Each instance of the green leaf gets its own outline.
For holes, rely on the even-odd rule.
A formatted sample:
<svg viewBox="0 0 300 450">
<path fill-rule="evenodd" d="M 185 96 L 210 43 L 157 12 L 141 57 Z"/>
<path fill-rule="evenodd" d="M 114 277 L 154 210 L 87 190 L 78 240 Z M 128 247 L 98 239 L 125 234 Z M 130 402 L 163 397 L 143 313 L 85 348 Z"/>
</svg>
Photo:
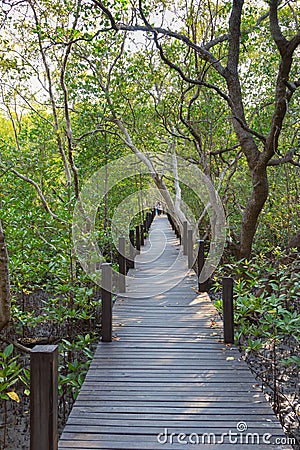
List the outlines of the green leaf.
<svg viewBox="0 0 300 450">
<path fill-rule="evenodd" d="M 4 350 L 4 353 L 6 357 L 7 359 L 13 352 L 14 347 L 13 344 L 9 344 Z"/>
</svg>

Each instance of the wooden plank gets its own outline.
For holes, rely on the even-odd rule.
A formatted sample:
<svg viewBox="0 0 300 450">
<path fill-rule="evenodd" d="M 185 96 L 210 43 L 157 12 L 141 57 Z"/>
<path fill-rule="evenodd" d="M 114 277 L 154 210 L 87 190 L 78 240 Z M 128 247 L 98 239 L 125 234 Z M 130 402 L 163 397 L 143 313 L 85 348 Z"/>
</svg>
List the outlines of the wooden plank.
<svg viewBox="0 0 300 450">
<path fill-rule="evenodd" d="M 97 432 L 93 433 L 86 433 L 83 431 L 79 432 L 69 431 L 63 437 L 61 441 L 68 439 L 78 440 L 87 442 L 92 441 L 103 442 L 110 441 L 113 445 L 117 442 L 125 442 L 130 445 L 136 442 L 150 444 L 155 445 L 157 435 L 155 432 L 143 433 L 139 433 L 135 434 L 133 431 L 129 436 L 114 429 L 110 434 L 110 432 L 106 433 Z M 273 429 L 273 438 L 280 436 L 281 437 L 283 435 L 278 433 L 278 429 Z M 221 430 L 216 433 L 216 437 L 220 437 L 223 431 Z M 288 447 L 279 446 L 279 450 L 282 450 Z M 235 447 L 231 447 L 240 450 L 235 443 Z M 154 447 L 157 448 L 164 448 L 160 443 L 160 447 Z M 261 447 L 262 448 L 273 448 L 268 445 L 268 447 Z M 233 425 L 232 430 L 237 428 Z M 164 431 L 163 429 L 160 429 L 160 433 Z M 228 428 L 225 432 L 229 432 Z M 210 447 L 205 446 L 206 449 Z M 200 435 L 200 429 L 198 434 Z M 193 448 L 199 448 L 194 446 Z M 260 449 L 260 447 L 255 448 Z M 212 448 L 215 450 L 215 447 Z"/>
<path fill-rule="evenodd" d="M 81 450 L 95 449 L 114 450 L 135 450 L 133 449 L 142 450 L 146 450 L 161 449 L 163 445 L 146 442 L 141 443 L 133 442 L 128 447 L 128 444 L 114 440 L 114 444 L 108 441 L 103 444 L 105 446 L 99 446 L 99 441 L 78 442 L 70 440 L 72 441 L 62 441 L 61 448 L 65 450 L 71 450 L 74 448 L 78 448 Z M 282 450 L 283 447 L 277 446 L 268 445 L 268 447 L 259 445 L 245 444 L 247 445 L 243 445 L 243 450 Z M 232 450 L 236 449 L 236 445 L 234 446 L 230 444 L 224 444 L 220 445 L 214 445 L 214 450 Z M 172 443 L 172 446 L 164 445 L 163 448 L 165 450 L 178 450 L 183 448 L 183 445 L 178 443 Z M 198 449 L 207 450 L 208 446 L 204 444 L 203 446 L 199 445 L 197 447 Z M 157 444 L 157 447 L 153 446 Z"/>
<path fill-rule="evenodd" d="M 97 441 L 79 441 L 81 442 L 73 441 L 63 441 L 61 447 L 65 450 L 71 450 L 74 448 L 78 448 L 81 450 L 93 449 L 118 450 L 153 450 L 157 449 L 172 450 L 178 450 L 184 448 L 182 444 L 174 442 L 162 445 L 156 442 L 149 442 L 149 437 L 147 442 L 141 441 L 139 435 L 139 442 L 134 441 L 129 444 L 120 440 L 116 436 L 113 443 L 108 440 L 106 441 L 102 441 L 102 444 Z M 283 447 L 280 445 L 260 445 L 246 444 L 242 446 L 243 450 L 282 450 L 283 448 L 290 449 L 292 447 Z M 214 450 L 233 450 L 237 448 L 237 445 L 227 444 L 219 444 L 221 445 L 216 444 L 212 445 Z M 197 445 L 197 449 L 206 450 L 209 448 L 207 444 Z"/>
<path fill-rule="evenodd" d="M 221 410 L 218 414 L 215 410 L 213 414 L 206 414 L 198 412 L 193 414 L 189 413 L 174 414 L 171 412 L 168 414 L 161 412 L 155 414 L 145 413 L 141 413 L 137 414 L 124 411 L 123 413 L 113 413 L 111 410 L 109 417 L 107 412 L 91 412 L 90 410 L 82 411 L 72 414 L 69 424 L 84 423 L 88 425 L 99 425 L 101 420 L 101 426 L 106 424 L 109 425 L 123 424 L 127 423 L 132 424 L 132 421 L 136 422 L 139 426 L 153 426 L 159 424 L 167 427 L 171 424 L 174 426 L 187 426 L 191 423 L 191 426 L 198 426 L 200 420 L 206 428 L 207 423 L 216 422 L 217 424 L 224 422 L 228 422 L 232 423 L 232 421 L 239 422 L 242 414 L 241 411 L 230 411 L 230 415 Z M 259 421 L 272 420 L 272 414 L 266 415 L 263 410 L 260 412 L 249 410 L 247 412 L 247 420 L 248 424 Z M 253 420 L 249 421 L 248 417 L 249 417 Z"/>
<path fill-rule="evenodd" d="M 218 422 L 212 421 L 203 423 L 197 422 L 194 424 L 191 423 L 187 425 L 183 424 L 180 422 L 162 422 L 160 427 L 157 421 L 151 424 L 140 424 L 134 421 L 125 423 L 115 422 L 105 422 L 105 424 L 96 420 L 95 423 L 86 419 L 79 423 L 71 424 L 72 417 L 69 418 L 68 429 L 71 432 L 75 432 L 79 427 L 86 432 L 93 433 L 97 433 L 101 428 L 101 432 L 111 434 L 111 435 L 115 433 L 128 435 L 133 428 L 136 435 L 143 434 L 148 434 L 157 435 L 162 432 L 164 428 L 177 433 L 182 432 L 189 434 L 194 433 L 202 434 L 210 432 L 226 433 L 230 429 L 236 429 L 236 423 L 233 421 L 228 421 Z M 247 423 L 250 423 L 253 432 L 262 432 L 274 434 L 278 433 L 279 422 L 250 422 L 247 417 Z"/>
<path fill-rule="evenodd" d="M 81 450 L 90 448 L 107 449 L 124 449 L 131 450 L 135 449 L 142 450 L 150 450 L 162 448 L 169 450 L 183 448 L 183 444 L 178 444 L 174 438 L 171 442 L 170 436 L 166 444 L 163 445 L 157 442 L 157 436 L 153 435 L 134 435 L 126 436 L 114 433 L 113 440 L 111 435 L 97 433 L 90 435 L 83 433 L 78 434 L 72 433 L 67 433 L 68 439 L 62 441 L 61 448 L 72 448 L 70 443 L 74 444 L 74 448 L 80 448 Z M 215 442 L 222 442 L 222 444 L 208 444 L 208 435 L 204 436 L 203 440 L 206 444 L 193 445 L 193 447 L 202 450 L 206 450 L 211 447 L 215 450 L 232 450 L 239 448 L 236 443 L 234 444 L 229 444 L 221 441 L 221 434 L 217 432 Z M 264 445 L 261 441 L 260 445 L 252 444 L 245 444 L 241 446 L 243 450 L 275 450 L 291 449 L 291 447 L 273 444 L 277 436 L 275 435 L 272 440 L 273 443 Z M 260 440 L 262 441 L 262 436 Z"/>
<path fill-rule="evenodd" d="M 120 405 L 98 405 L 85 407 L 83 406 L 75 406 L 73 410 L 72 417 L 88 415 L 92 417 L 103 417 L 103 413 L 107 419 L 108 414 L 112 414 L 116 417 L 128 413 L 128 417 L 135 418 L 143 420 L 143 417 L 148 418 L 157 418 L 157 415 L 163 419 L 168 419 L 171 414 L 175 417 L 182 417 L 182 415 L 194 415 L 199 416 L 200 412 L 203 416 L 204 412 L 208 416 L 227 416 L 232 418 L 232 415 L 237 414 L 241 417 L 241 412 L 244 412 L 244 407 L 238 403 L 234 406 L 231 407 L 227 405 L 226 410 L 212 403 L 207 406 L 203 401 L 202 406 L 186 408 L 186 406 L 178 407 L 180 406 L 174 407 L 172 404 L 172 409 L 165 409 L 163 401 L 159 406 L 148 406 L 148 404 L 143 403 L 142 405 L 128 406 L 124 405 L 124 403 Z M 247 409 L 247 414 L 269 414 L 270 412 L 269 408 L 264 404 L 260 405 L 250 405 Z"/>
<path fill-rule="evenodd" d="M 105 373 L 115 376 L 135 376 L 133 377 L 149 376 L 150 373 L 153 376 L 168 376 L 172 375 L 197 377 L 199 374 L 197 370 L 184 367 L 180 369 L 176 367 L 167 368 L 155 367 L 149 367 L 149 371 L 148 369 L 137 366 L 133 368 L 131 367 L 126 368 L 124 367 L 121 368 L 117 366 L 110 366 L 108 362 L 107 366 L 103 365 L 98 367 L 97 369 L 93 366 L 90 372 L 93 377 L 95 373 L 99 374 L 99 369 L 106 369 Z M 205 369 L 201 371 L 201 376 L 224 376 L 229 374 L 229 372 L 238 376 L 245 377 L 246 374 L 249 379 L 250 377 L 249 373 L 244 367 L 240 370 L 223 369 L 222 367 L 219 371 L 217 366 L 215 373 L 214 371 Z M 250 380 L 253 380 L 252 375 Z"/>
<path fill-rule="evenodd" d="M 249 393 L 253 394 L 257 393 L 257 389 L 248 383 L 243 383 L 243 382 L 230 385 L 222 383 L 214 383 L 208 384 L 204 382 L 202 383 L 193 383 L 193 386 L 182 384 L 182 385 L 174 383 L 156 383 L 154 387 L 151 383 L 129 383 L 127 379 L 125 387 L 125 381 L 122 385 L 121 381 L 120 383 L 107 382 L 99 384 L 95 383 L 90 383 L 84 386 L 82 390 L 82 395 L 84 395 L 86 389 L 89 392 L 92 388 L 95 392 L 98 391 L 100 396 L 103 391 L 112 391 L 118 388 L 119 392 L 123 389 L 126 391 L 137 392 L 141 391 L 146 392 L 153 392 L 160 393 L 167 392 L 171 393 L 176 390 L 176 392 L 173 396 L 174 400 L 180 392 L 193 395 L 200 400 L 203 394 L 207 395 L 210 394 L 213 398 L 226 393 L 238 392 L 241 393 Z"/>
<path fill-rule="evenodd" d="M 180 351 L 183 353 L 187 351 L 202 350 L 208 349 L 212 351 L 216 351 L 221 353 L 226 357 L 229 355 L 235 356 L 237 360 L 242 360 L 240 353 L 237 353 L 233 350 L 229 350 L 222 346 L 219 342 L 201 343 L 194 345 L 187 342 L 186 345 L 183 341 L 181 344 L 176 342 L 172 343 L 168 343 L 159 338 L 159 345 L 163 347 L 164 351 L 163 352 L 165 356 L 168 356 L 168 352 L 175 350 Z M 118 340 L 119 342 L 118 348 L 121 350 L 127 351 L 133 354 L 135 350 L 138 351 L 144 348 L 145 349 L 151 351 L 155 350 L 155 344 L 148 343 L 143 341 L 136 345 L 133 337 L 132 342 L 127 342 L 121 335 Z M 111 354 L 115 354 L 113 349 Z M 98 354 L 98 355 L 100 359 L 100 354 Z"/>
<path fill-rule="evenodd" d="M 96 406 L 100 403 L 104 407 L 108 408 L 113 405 L 115 407 L 127 406 L 139 407 L 145 404 L 147 407 L 156 406 L 165 406 L 166 410 L 170 408 L 201 408 L 206 405 L 213 408 L 213 405 L 221 405 L 224 411 L 224 407 L 233 407 L 247 410 L 251 407 L 264 406 L 270 412 L 269 404 L 267 406 L 264 397 L 256 397 L 247 392 L 242 394 L 238 397 L 233 397 L 227 392 L 223 394 L 219 393 L 211 398 L 210 394 L 205 395 L 203 394 L 199 397 L 191 395 L 177 395 L 174 401 L 174 396 L 171 392 L 154 394 L 145 392 L 145 394 L 133 393 L 130 391 L 119 391 L 115 394 L 114 391 L 103 392 L 97 397 L 90 395 L 81 394 L 78 401 L 73 408 L 79 407 Z"/>
<path fill-rule="evenodd" d="M 119 367 L 123 367 L 123 365 L 129 364 L 131 368 L 136 366 L 141 367 L 152 367 L 156 366 L 161 367 L 162 365 L 165 367 L 186 367 L 188 362 L 189 367 L 194 367 L 200 370 L 203 368 L 205 369 L 212 359 L 207 355 L 202 357 L 197 360 L 193 359 L 189 360 L 188 357 L 184 362 L 181 358 L 174 359 L 176 358 L 163 357 L 159 359 L 151 357 L 147 358 L 134 358 L 131 356 L 126 357 L 126 355 L 111 358 L 107 355 L 101 362 L 101 358 L 97 358 L 92 365 L 90 371 L 94 367 L 100 369 L 110 362 L 113 364 L 117 364 Z M 244 367 L 244 363 L 241 361 L 236 361 L 234 367 L 231 361 L 228 361 L 224 358 L 220 359 L 214 359 L 214 361 L 209 365 L 212 369 L 215 367 L 222 369 L 227 369 L 233 370 L 239 367 Z"/>
</svg>

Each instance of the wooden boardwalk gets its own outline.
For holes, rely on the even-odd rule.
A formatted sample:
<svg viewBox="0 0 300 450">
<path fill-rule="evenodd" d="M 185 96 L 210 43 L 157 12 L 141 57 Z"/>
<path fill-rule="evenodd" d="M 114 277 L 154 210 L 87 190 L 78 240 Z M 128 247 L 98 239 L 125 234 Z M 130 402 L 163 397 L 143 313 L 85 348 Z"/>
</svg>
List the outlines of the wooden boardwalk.
<svg viewBox="0 0 300 450">
<path fill-rule="evenodd" d="M 165 216 L 154 219 L 151 230 L 151 247 L 148 239 L 140 254 L 136 258 L 136 268 L 130 271 L 131 278 L 128 283 L 127 297 L 119 297 L 114 307 L 114 342 L 99 344 L 85 381 L 60 440 L 58 449 L 125 449 L 130 450 L 195 448 L 204 449 L 290 449 L 290 445 L 285 444 L 283 431 L 254 378 L 236 347 L 224 345 L 222 341 L 222 324 L 207 294 L 197 294 L 197 278 L 191 271 L 185 276 L 187 262 Z M 171 276 L 163 276 L 177 258 L 177 262 Z M 171 289 L 161 293 L 164 287 Z M 153 290 L 157 295 L 151 297 Z"/>
</svg>

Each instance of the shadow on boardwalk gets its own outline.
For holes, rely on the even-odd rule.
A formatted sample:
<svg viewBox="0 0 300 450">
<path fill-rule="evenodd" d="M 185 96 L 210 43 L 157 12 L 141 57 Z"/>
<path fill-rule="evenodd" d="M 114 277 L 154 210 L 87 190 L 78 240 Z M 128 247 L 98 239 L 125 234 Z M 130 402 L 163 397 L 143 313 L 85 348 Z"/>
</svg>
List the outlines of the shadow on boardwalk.
<svg viewBox="0 0 300 450">
<path fill-rule="evenodd" d="M 222 339 L 222 325 L 208 295 L 196 293 L 197 280 L 195 275 L 187 269 L 187 262 L 165 216 L 161 216 L 154 220 L 150 237 L 142 251 L 136 258 L 136 268 L 129 273 L 126 297 L 118 297 L 114 309 L 114 342 L 99 344 L 89 371 L 59 443 L 59 449 L 139 449 L 176 449 L 188 447 L 203 449 L 289 449 L 280 425 L 238 350 L 233 346 L 224 346 Z"/>
</svg>

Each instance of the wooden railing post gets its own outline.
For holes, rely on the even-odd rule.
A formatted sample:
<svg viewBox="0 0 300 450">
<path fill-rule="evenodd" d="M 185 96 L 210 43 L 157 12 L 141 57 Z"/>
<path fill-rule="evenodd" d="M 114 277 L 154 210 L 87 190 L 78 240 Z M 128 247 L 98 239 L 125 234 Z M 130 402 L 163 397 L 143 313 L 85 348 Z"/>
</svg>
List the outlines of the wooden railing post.
<svg viewBox="0 0 300 450">
<path fill-rule="evenodd" d="M 172 222 L 171 221 L 171 217 L 169 213 L 167 211 L 167 215 L 166 213 L 169 222 L 173 230 Z"/>
<path fill-rule="evenodd" d="M 182 242 L 182 239 L 180 227 L 179 227 L 177 222 L 175 223 L 174 221 L 175 232 L 176 236 L 179 240 L 180 246 Z"/>
<path fill-rule="evenodd" d="M 207 282 L 200 282 L 199 279 L 200 274 L 204 266 L 205 261 L 204 250 L 204 240 L 199 240 L 198 255 L 198 265 L 197 263 L 198 269 L 197 275 L 198 277 L 198 291 L 201 292 L 206 292 L 207 290 Z"/>
<path fill-rule="evenodd" d="M 58 345 L 37 345 L 31 350 L 30 365 L 30 450 L 58 450 L 58 426 L 57 422 L 58 418 Z"/>
<path fill-rule="evenodd" d="M 151 225 L 152 219 L 152 214 L 153 213 L 149 212 L 147 214 L 147 231 L 149 231 Z"/>
<path fill-rule="evenodd" d="M 192 229 L 188 229 L 187 232 L 187 245 L 188 263 L 188 268 L 192 268 L 193 264 L 193 231 Z"/>
<path fill-rule="evenodd" d="M 176 229 L 174 221 L 170 213 L 167 213 L 168 219 L 173 231 L 175 231 L 176 234 Z"/>
<path fill-rule="evenodd" d="M 222 280 L 222 288 L 223 310 L 224 336 L 224 343 L 234 343 L 234 322 L 233 299 L 233 279 L 229 277 L 224 277 Z"/>
<path fill-rule="evenodd" d="M 118 247 L 118 254 L 119 274 L 119 292 L 126 292 L 126 259 L 125 254 L 126 250 L 125 239 L 124 237 L 119 237 Z"/>
<path fill-rule="evenodd" d="M 130 268 L 134 268 L 135 249 L 134 246 L 134 230 L 130 230 L 129 233 L 130 248 L 129 251 L 129 258 L 127 261 L 128 267 Z"/>
<path fill-rule="evenodd" d="M 136 227 L 136 247 L 135 245 L 137 253 L 140 253 L 141 242 L 140 239 L 140 227 L 138 224 Z"/>
<path fill-rule="evenodd" d="M 187 255 L 187 232 L 188 226 L 187 221 L 184 221 L 183 224 L 183 234 L 182 238 L 183 250 L 183 255 Z"/>
<path fill-rule="evenodd" d="M 140 240 L 141 246 L 144 246 L 144 228 L 142 223 L 140 226 Z"/>
<path fill-rule="evenodd" d="M 101 265 L 102 273 L 102 285 L 101 289 L 102 307 L 102 334 L 101 332 L 103 342 L 112 342 L 112 292 L 111 294 L 112 286 L 112 270 L 111 263 L 104 263 Z"/>
</svg>

